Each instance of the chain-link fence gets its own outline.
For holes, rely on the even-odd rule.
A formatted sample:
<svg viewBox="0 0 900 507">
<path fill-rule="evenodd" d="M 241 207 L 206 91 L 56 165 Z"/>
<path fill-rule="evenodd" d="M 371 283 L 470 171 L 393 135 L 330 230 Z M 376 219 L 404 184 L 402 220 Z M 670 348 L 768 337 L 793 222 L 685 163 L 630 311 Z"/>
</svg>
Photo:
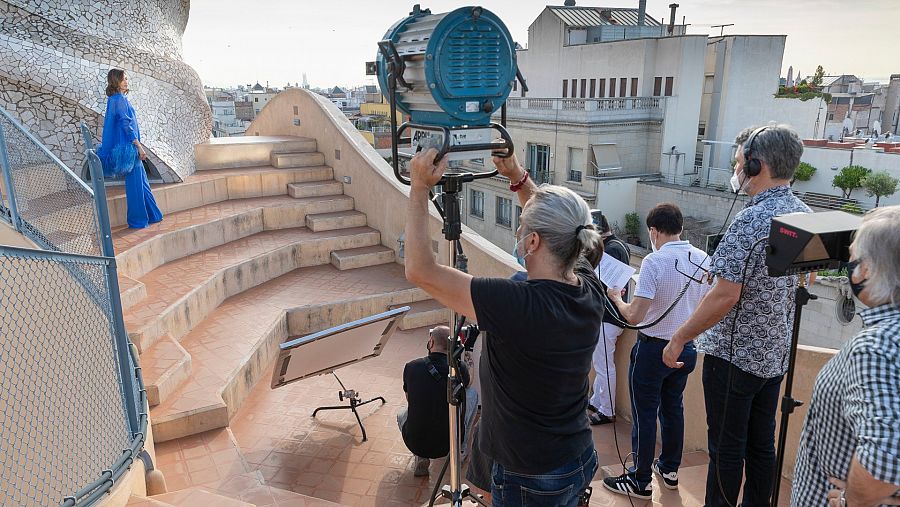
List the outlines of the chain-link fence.
<svg viewBox="0 0 900 507">
<path fill-rule="evenodd" d="M 0 109 L 0 216 L 44 250 L 34 250 L 0 246 L 0 452 L 0 505 L 90 505 L 103 497 L 143 451 L 148 409 L 135 349 L 128 340 L 124 326 L 100 161 L 92 150 L 85 151 L 92 175 L 98 175 L 93 189 L 78 178 L 10 115 Z"/>
<path fill-rule="evenodd" d="M 57 505 L 93 483 L 99 483 L 82 497 L 87 497 L 117 472 L 114 465 L 127 456 L 129 466 L 136 451 L 128 418 L 128 405 L 140 403 L 139 412 L 145 412 L 140 399 L 135 399 L 134 367 L 124 370 L 131 378 L 123 384 L 121 359 L 130 365 L 132 359 L 127 343 L 117 339 L 111 305 L 98 305 L 82 284 L 71 276 L 74 270 L 103 279 L 109 266 L 110 259 L 68 255 L 42 251 L 0 247 L 0 435 L 0 505 Z M 101 296 L 109 303 L 109 292 Z M 108 479 L 103 476 L 103 470 L 109 470 Z"/>
<path fill-rule="evenodd" d="M 80 179 L 5 110 L 0 109 L 0 167 L 3 173 L 3 196 L 0 212 L 10 223 L 42 248 L 49 250 L 95 256 L 101 255 L 97 216 L 92 189 Z"/>
</svg>

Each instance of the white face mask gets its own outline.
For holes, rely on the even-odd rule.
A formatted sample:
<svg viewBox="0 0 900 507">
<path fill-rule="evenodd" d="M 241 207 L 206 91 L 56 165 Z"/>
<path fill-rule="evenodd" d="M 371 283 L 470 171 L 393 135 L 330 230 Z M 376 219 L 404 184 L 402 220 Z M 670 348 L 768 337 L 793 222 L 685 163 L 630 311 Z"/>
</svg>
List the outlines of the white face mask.
<svg viewBox="0 0 900 507">
<path fill-rule="evenodd" d="M 652 231 L 648 229 L 648 235 L 649 235 L 652 252 L 657 252 L 657 248 L 652 238 Z"/>
<path fill-rule="evenodd" d="M 744 193 L 743 188 L 746 183 L 747 178 L 742 178 L 737 175 L 740 171 L 741 176 L 744 176 L 743 171 L 739 169 L 739 171 L 735 171 L 730 180 L 730 184 L 732 188 L 735 193 Z M 740 181 L 743 179 L 745 181 Z"/>
</svg>

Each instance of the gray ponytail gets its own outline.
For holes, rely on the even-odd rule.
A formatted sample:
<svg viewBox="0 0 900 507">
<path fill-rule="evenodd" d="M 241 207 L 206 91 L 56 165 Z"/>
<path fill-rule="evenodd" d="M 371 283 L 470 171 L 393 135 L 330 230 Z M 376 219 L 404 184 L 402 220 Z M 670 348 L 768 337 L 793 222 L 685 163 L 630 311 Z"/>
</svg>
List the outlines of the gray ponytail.
<svg viewBox="0 0 900 507">
<path fill-rule="evenodd" d="M 595 249 L 601 240 L 599 233 L 593 227 L 589 207 L 583 199 L 570 189 L 561 186 L 549 185 L 541 185 L 534 194 L 531 201 L 522 214 L 525 232 L 536 232 L 548 246 L 549 250 L 558 260 L 564 272 L 571 270 L 582 251 Z"/>
</svg>

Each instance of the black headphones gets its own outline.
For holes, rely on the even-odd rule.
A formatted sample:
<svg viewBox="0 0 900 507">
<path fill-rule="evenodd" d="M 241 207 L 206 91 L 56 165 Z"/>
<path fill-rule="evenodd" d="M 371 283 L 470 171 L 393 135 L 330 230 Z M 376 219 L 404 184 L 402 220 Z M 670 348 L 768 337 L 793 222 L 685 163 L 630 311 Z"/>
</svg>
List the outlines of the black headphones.
<svg viewBox="0 0 900 507">
<path fill-rule="evenodd" d="M 743 169 L 745 176 L 750 177 L 754 177 L 760 174 L 762 166 L 760 160 L 752 156 L 752 147 L 756 137 L 763 131 L 770 127 L 764 126 L 753 131 L 747 140 L 743 145 L 744 164 Z"/>
</svg>

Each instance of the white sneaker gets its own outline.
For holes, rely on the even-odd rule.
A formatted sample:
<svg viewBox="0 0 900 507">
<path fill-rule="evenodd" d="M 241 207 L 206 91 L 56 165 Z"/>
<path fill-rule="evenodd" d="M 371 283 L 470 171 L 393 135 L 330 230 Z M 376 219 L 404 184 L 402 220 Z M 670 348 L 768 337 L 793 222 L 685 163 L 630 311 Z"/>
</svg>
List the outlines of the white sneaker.
<svg viewBox="0 0 900 507">
<path fill-rule="evenodd" d="M 652 469 L 654 473 L 658 475 L 661 481 L 666 488 L 672 490 L 678 490 L 678 475 L 677 471 L 675 472 L 663 473 L 659 468 L 659 460 L 655 460 L 652 465 Z"/>
</svg>

